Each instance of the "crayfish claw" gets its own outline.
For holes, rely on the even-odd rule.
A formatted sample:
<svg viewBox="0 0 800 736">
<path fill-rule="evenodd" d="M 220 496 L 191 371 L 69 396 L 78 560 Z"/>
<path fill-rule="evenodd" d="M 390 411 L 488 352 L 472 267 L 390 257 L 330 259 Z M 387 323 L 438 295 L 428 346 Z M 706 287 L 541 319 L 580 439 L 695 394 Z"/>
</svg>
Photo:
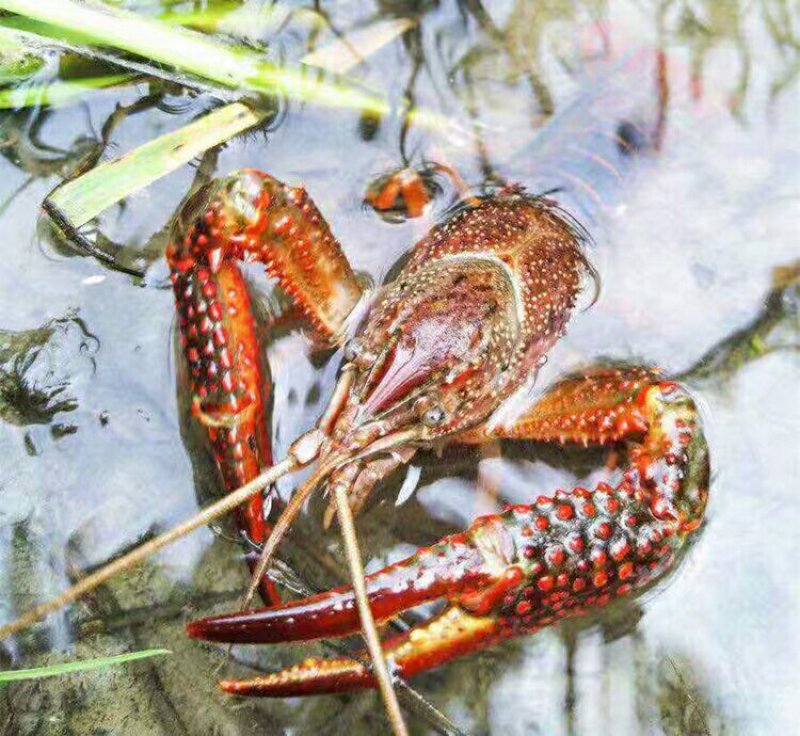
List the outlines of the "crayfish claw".
<svg viewBox="0 0 800 736">
<path fill-rule="evenodd" d="M 359 632 L 360 624 L 354 593 L 350 587 L 344 586 L 306 598 L 267 607 L 203 618 L 189 623 L 186 628 L 190 636 L 206 640 L 231 643 L 275 643 L 345 636 Z M 367 592 L 373 614 L 377 621 L 384 622 L 409 608 L 441 598 L 465 594 L 482 584 L 488 575 L 484 570 L 484 555 L 468 535 L 460 534 L 446 538 L 432 547 L 422 549 L 412 556 L 366 577 Z"/>
<path fill-rule="evenodd" d="M 390 667 L 396 677 L 409 677 L 421 671 L 437 667 L 453 658 L 493 644 L 507 636 L 509 631 L 497 618 L 473 616 L 457 606 L 453 606 L 429 622 L 385 642 L 383 646 Z M 369 667 L 365 664 L 366 654 L 362 652 L 353 659 L 341 657 L 327 659 L 310 658 L 291 668 L 245 680 L 225 680 L 220 682 L 220 688 L 229 693 L 244 696 L 283 697 L 328 694 L 376 687 L 377 683 Z"/>
<path fill-rule="evenodd" d="M 470 601 L 482 591 L 508 587 L 508 574 L 498 577 L 496 555 L 486 540 L 495 526 L 482 521 L 471 531 L 450 536 L 404 560 L 366 577 L 367 594 L 373 615 L 378 622 L 385 622 L 407 609 L 443 598 L 451 603 L 443 612 L 429 621 L 382 643 L 391 668 L 399 676 L 408 676 L 439 665 L 455 657 L 484 647 L 509 635 L 507 622 L 486 607 L 460 606 L 460 601 Z M 267 607 L 205 618 L 189 623 L 187 629 L 190 636 L 212 641 L 235 643 L 278 643 L 346 636 L 358 633 L 361 624 L 352 588 L 343 586 L 302 599 Z M 364 655 L 353 658 L 310 659 L 289 669 L 243 681 L 227 680 L 220 684 L 227 693 L 281 697 L 310 694 L 319 694 L 374 687 L 377 683 Z M 494 598 L 487 592 L 483 598 Z"/>
</svg>

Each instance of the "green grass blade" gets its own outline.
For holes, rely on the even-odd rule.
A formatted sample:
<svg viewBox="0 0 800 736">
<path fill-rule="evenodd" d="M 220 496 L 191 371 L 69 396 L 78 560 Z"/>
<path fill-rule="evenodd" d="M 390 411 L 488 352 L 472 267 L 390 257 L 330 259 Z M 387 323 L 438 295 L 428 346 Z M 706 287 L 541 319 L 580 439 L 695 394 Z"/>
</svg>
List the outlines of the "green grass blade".
<svg viewBox="0 0 800 736">
<path fill-rule="evenodd" d="M 224 2 L 215 1 L 215 3 L 188 10 L 179 5 L 177 10 L 173 7 L 168 7 L 157 14 L 158 19 L 167 24 L 185 26 L 208 33 L 223 33 L 239 38 L 258 40 L 278 30 L 289 18 L 306 26 L 321 28 L 325 20 L 312 10 L 288 7 L 284 4 L 252 3 L 243 3 L 239 0 L 231 0 Z"/>
<path fill-rule="evenodd" d="M 68 103 L 81 97 L 90 91 L 127 83 L 134 79 L 134 75 L 124 74 L 120 74 L 71 80 L 57 81 L 45 84 L 23 85 L 8 89 L 0 89 L 0 109 L 16 109 L 35 105 L 48 106 L 56 106 Z"/>
<path fill-rule="evenodd" d="M 59 220 L 64 219 L 74 228 L 81 227 L 108 207 L 193 159 L 208 149 L 259 123 L 269 115 L 271 111 L 256 111 L 241 103 L 233 103 L 216 110 L 188 125 L 152 140 L 118 159 L 100 165 L 78 178 L 56 189 L 45 201 L 45 208 L 51 213 L 56 209 Z"/>
<path fill-rule="evenodd" d="M 411 109 L 407 100 L 400 103 L 398 111 L 394 109 L 385 97 L 369 91 L 346 79 L 297 65 L 275 66 L 253 49 L 228 45 L 212 37 L 117 8 L 93 3 L 78 3 L 73 0 L 0 0 L 0 9 L 16 13 L 18 17 L 0 18 L 0 24 L 19 27 L 19 17 L 37 22 L 36 32 L 57 46 L 70 39 L 69 49 L 81 38 L 81 43 L 129 53 L 148 60 L 153 65 L 164 65 L 215 85 L 231 89 L 268 95 L 280 94 L 290 99 L 335 108 L 352 109 L 378 116 L 387 116 L 392 113 L 407 115 L 419 126 L 439 131 L 458 133 L 454 122 L 436 111 Z M 115 62 L 124 66 L 126 60 L 120 59 Z"/>
<path fill-rule="evenodd" d="M 261 54 L 248 49 L 231 47 L 211 37 L 116 8 L 74 2 L 70 0 L 0 0 L 0 8 L 48 25 L 40 27 L 56 43 L 63 37 L 61 33 L 76 34 L 95 45 L 117 49 L 175 68 L 231 89 L 241 89 L 267 94 L 283 93 L 292 99 L 335 107 L 352 108 L 379 114 L 388 114 L 390 110 L 387 100 L 339 80 L 328 80 L 307 71 L 290 67 L 277 67 L 265 60 Z"/>
<path fill-rule="evenodd" d="M 0 685 L 11 682 L 55 676 L 101 669 L 157 656 L 170 655 L 172 651 L 165 649 L 149 649 L 125 654 L 86 660 L 72 661 L 38 668 L 10 671 L 0 671 Z"/>
</svg>

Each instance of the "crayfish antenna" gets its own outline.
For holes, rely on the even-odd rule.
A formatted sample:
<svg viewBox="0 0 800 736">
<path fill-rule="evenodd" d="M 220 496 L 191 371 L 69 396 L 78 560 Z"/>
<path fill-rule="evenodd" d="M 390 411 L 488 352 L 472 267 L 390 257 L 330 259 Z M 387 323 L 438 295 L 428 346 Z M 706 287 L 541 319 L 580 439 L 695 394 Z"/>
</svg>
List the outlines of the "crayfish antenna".
<svg viewBox="0 0 800 736">
<path fill-rule="evenodd" d="M 253 568 L 248 588 L 240 604 L 240 610 L 247 609 L 252 601 L 260 582 L 265 574 L 278 546 L 289 529 L 297 514 L 313 491 L 328 474 L 331 468 L 331 463 L 325 463 L 314 471 L 310 477 L 295 492 L 280 515 L 264 545 L 257 563 Z"/>
<path fill-rule="evenodd" d="M 168 531 L 135 548 L 130 552 L 114 560 L 98 570 L 88 575 L 57 597 L 35 607 L 15 621 L 0 627 L 0 641 L 32 625 L 48 614 L 58 610 L 98 587 L 116 575 L 143 561 L 158 551 L 190 533 L 196 529 L 233 510 L 281 477 L 303 466 L 290 456 L 270 468 L 252 480 Z"/>
</svg>

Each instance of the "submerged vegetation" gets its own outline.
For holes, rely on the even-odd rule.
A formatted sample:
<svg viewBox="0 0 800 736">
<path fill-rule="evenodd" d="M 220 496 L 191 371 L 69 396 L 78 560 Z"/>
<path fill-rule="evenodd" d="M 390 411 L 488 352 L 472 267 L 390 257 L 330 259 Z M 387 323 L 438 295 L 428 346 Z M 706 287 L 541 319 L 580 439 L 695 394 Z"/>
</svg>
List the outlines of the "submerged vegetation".
<svg viewBox="0 0 800 736">
<path fill-rule="evenodd" d="M 10 671 L 0 671 L 0 687 L 7 683 L 38 679 L 92 671 L 129 663 L 152 657 L 172 654 L 168 649 L 151 649 L 106 657 L 84 660 L 75 660 L 36 668 Z"/>
</svg>

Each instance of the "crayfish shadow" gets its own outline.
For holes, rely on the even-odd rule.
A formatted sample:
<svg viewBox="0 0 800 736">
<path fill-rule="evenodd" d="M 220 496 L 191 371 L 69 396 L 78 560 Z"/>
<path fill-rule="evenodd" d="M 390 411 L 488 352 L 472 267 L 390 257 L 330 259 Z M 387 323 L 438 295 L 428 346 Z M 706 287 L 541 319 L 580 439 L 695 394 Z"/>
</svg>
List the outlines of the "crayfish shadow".
<svg viewBox="0 0 800 736">
<path fill-rule="evenodd" d="M 552 494 L 557 488 L 546 484 L 535 470 L 546 469 L 548 477 L 558 478 L 565 486 L 603 467 L 609 456 L 609 448 L 552 445 L 538 441 L 496 441 L 482 446 L 451 445 L 438 452 L 434 451 L 422 452 L 415 456 L 413 464 L 419 468 L 420 474 L 413 492 L 404 502 L 399 499 L 400 494 L 408 495 L 404 486 L 408 469 L 402 467 L 385 479 L 368 500 L 358 522 L 373 514 L 386 515 L 388 524 L 396 526 L 409 543 L 420 545 L 435 541 L 428 534 L 448 534 L 462 529 L 464 520 L 461 514 L 451 518 L 441 512 L 441 504 L 429 503 L 433 496 L 461 495 L 473 490 L 486 496 L 484 477 L 487 462 L 493 479 L 488 501 L 479 506 L 484 513 L 500 512 L 507 503 L 532 503 L 539 494 Z M 524 484 L 525 475 L 531 471 L 531 483 Z"/>
</svg>

